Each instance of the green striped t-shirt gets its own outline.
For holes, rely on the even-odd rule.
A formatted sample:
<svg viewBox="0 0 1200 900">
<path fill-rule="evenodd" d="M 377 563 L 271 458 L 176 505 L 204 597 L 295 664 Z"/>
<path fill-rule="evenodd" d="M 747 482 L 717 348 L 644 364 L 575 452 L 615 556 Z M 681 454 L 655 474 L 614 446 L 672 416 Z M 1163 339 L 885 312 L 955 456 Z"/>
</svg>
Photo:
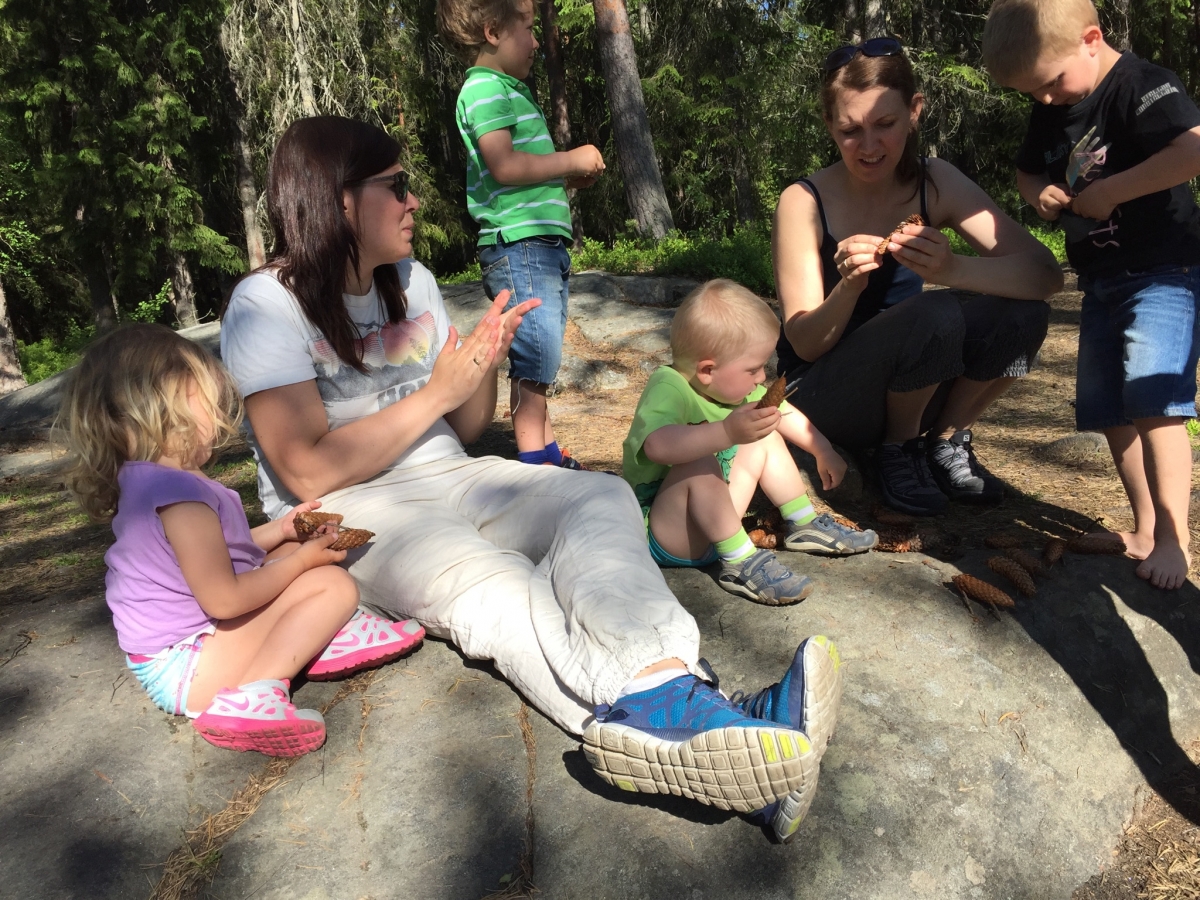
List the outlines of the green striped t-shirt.
<svg viewBox="0 0 1200 900">
<path fill-rule="evenodd" d="M 506 243 L 537 235 L 549 235 L 571 239 L 572 233 L 569 207 L 562 179 L 527 185 L 501 185 L 488 170 L 478 146 L 480 136 L 502 128 L 510 129 L 514 151 L 547 155 L 556 151 L 544 117 L 525 83 L 502 72 L 485 67 L 470 67 L 456 104 L 456 121 L 468 153 L 467 180 L 468 211 L 480 225 L 479 246 L 494 246 L 500 231 Z"/>
</svg>

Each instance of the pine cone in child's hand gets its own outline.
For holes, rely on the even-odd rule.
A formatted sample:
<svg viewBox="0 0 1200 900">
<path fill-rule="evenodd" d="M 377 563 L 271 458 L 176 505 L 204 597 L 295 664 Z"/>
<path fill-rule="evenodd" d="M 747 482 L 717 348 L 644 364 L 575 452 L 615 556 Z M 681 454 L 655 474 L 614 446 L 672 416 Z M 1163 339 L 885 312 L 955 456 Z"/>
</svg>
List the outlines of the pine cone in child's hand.
<svg viewBox="0 0 1200 900">
<path fill-rule="evenodd" d="M 340 525 L 344 517 L 340 514 L 309 511 L 298 513 L 293 519 L 293 526 L 298 536 L 302 539 L 306 539 L 318 533 L 321 527 L 326 524 Z"/>
<path fill-rule="evenodd" d="M 965 574 L 959 574 L 952 578 L 953 585 L 968 596 L 980 602 L 988 603 L 997 607 L 1011 608 L 1015 607 L 1015 602 L 1005 591 L 975 577 Z"/>
<path fill-rule="evenodd" d="M 338 533 L 338 539 L 328 548 L 335 551 L 356 549 L 366 543 L 373 537 L 374 533 L 364 529 L 350 528 L 341 528 Z"/>
<path fill-rule="evenodd" d="M 756 409 L 778 408 L 786 398 L 786 380 L 783 376 L 779 376 L 771 385 L 767 392 L 756 405 Z"/>
<path fill-rule="evenodd" d="M 997 556 L 990 558 L 987 562 L 990 569 L 1006 578 L 1016 586 L 1025 596 L 1030 597 L 1036 594 L 1036 586 L 1030 574 L 1016 562 L 1011 559 Z"/>
<path fill-rule="evenodd" d="M 778 541 L 776 534 L 772 532 L 768 532 L 758 528 L 748 532 L 748 536 L 754 546 L 759 549 L 767 549 L 772 550 L 776 549 Z"/>
<path fill-rule="evenodd" d="M 923 218 L 920 214 L 915 213 L 909 216 L 892 230 L 886 238 L 881 241 L 877 248 L 877 253 L 882 254 L 888 253 L 888 247 L 894 235 L 902 231 L 905 226 L 910 225 L 925 225 Z"/>
<path fill-rule="evenodd" d="M 1079 536 L 1067 542 L 1066 549 L 1079 554 L 1123 554 L 1126 549 L 1124 542 L 1116 534 L 1105 532 L 1099 532 Z"/>
</svg>

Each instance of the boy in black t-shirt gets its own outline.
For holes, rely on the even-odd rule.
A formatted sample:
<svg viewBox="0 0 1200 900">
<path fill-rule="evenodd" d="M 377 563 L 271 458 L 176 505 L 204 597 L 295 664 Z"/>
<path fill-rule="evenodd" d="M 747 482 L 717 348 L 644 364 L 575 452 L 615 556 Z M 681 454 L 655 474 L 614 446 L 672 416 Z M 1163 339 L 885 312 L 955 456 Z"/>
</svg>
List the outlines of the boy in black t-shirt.
<svg viewBox="0 0 1200 900">
<path fill-rule="evenodd" d="M 1130 555 L 1141 560 L 1136 573 L 1158 587 L 1172 590 L 1184 584 L 1190 563 L 1187 518 L 1191 486 L 1191 449 L 1183 420 L 1195 416 L 1196 372 L 1200 335 L 1196 305 L 1200 290 L 1200 215 L 1187 182 L 1200 174 L 1200 113 L 1173 73 L 1106 44 L 1091 0 L 995 0 L 983 36 L 984 63 L 996 81 L 1030 94 L 1035 99 L 1027 135 L 1016 160 L 1019 192 L 1045 220 L 1062 219 L 1068 258 L 1078 273 L 1083 297 L 1077 377 L 1076 428 L 1104 432 L 1134 512 L 1135 530 L 1119 535 Z"/>
</svg>

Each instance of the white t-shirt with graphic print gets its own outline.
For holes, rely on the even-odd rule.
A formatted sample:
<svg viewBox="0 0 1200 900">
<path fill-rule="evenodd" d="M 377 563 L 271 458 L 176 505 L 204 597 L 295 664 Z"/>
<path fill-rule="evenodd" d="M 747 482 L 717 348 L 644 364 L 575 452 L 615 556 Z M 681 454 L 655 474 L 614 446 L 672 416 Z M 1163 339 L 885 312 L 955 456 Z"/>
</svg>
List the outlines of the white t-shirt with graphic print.
<svg viewBox="0 0 1200 900">
<path fill-rule="evenodd" d="M 424 266 L 410 259 L 396 264 L 407 301 L 406 319 L 390 325 L 374 284 L 367 296 L 342 295 L 363 344 L 364 375 L 340 360 L 323 334 L 307 319 L 295 297 L 270 270 L 249 275 L 236 286 L 221 325 L 221 356 L 244 397 L 263 390 L 316 379 L 331 431 L 385 408 L 427 384 L 437 355 L 447 339 L 450 322 L 434 277 Z M 440 419 L 389 466 L 387 470 L 418 465 L 464 452 L 460 441 L 445 419 Z M 247 436 L 258 464 L 259 493 L 266 515 L 275 520 L 299 502 L 270 468 L 247 421 Z"/>
</svg>

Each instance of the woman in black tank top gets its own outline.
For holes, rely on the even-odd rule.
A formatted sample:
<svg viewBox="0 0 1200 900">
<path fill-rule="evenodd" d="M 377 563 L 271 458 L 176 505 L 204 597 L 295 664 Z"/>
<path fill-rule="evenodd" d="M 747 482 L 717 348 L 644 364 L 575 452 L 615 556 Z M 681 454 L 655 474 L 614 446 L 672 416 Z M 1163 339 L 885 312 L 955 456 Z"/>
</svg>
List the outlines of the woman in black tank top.
<svg viewBox="0 0 1200 900">
<path fill-rule="evenodd" d="M 982 190 L 946 161 L 918 157 L 917 126 L 923 103 L 910 65 L 896 40 L 878 39 L 830 54 L 822 96 L 825 120 L 842 159 L 787 188 L 780 199 L 772 242 L 776 281 L 784 322 L 778 347 L 780 371 L 795 390 L 791 400 L 832 442 L 853 448 L 876 448 L 883 497 L 890 506 L 918 515 L 941 512 L 949 499 L 978 502 L 1001 499 L 1003 485 L 975 461 L 969 426 L 1017 378 L 1027 373 L 1047 332 L 1048 307 L 1043 300 L 1062 287 L 1062 273 L 1052 254 L 997 207 Z M 980 256 L 956 256 L 939 228 L 954 228 Z M 896 226 L 917 213 L 925 224 Z M 926 283 L 952 290 L 922 291 Z"/>
</svg>

